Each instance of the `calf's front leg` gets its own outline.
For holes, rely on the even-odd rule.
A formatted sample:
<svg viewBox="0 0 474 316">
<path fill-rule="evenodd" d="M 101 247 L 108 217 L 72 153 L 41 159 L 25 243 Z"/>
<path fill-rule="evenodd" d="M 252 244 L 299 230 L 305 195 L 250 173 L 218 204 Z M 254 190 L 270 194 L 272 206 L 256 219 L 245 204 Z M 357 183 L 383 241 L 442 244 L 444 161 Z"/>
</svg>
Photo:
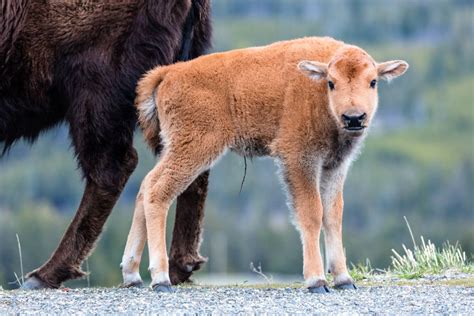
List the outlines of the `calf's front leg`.
<svg viewBox="0 0 474 316">
<path fill-rule="evenodd" d="M 356 289 L 354 283 L 347 270 L 346 261 L 342 240 L 342 226 L 343 204 L 343 199 L 342 186 L 333 199 L 328 203 L 327 208 L 324 213 L 323 220 L 325 239 L 327 266 L 329 270 L 334 277 L 334 283 L 336 288 L 343 289 Z"/>
<path fill-rule="evenodd" d="M 313 171 L 303 170 L 303 166 L 292 166 L 287 169 L 286 179 L 300 233 L 303 246 L 303 271 L 306 287 L 313 293 L 325 293 L 329 292 L 328 285 L 324 273 L 324 268 L 319 245 L 323 214 L 323 209 L 320 195 L 316 187 L 315 175 Z"/>
</svg>

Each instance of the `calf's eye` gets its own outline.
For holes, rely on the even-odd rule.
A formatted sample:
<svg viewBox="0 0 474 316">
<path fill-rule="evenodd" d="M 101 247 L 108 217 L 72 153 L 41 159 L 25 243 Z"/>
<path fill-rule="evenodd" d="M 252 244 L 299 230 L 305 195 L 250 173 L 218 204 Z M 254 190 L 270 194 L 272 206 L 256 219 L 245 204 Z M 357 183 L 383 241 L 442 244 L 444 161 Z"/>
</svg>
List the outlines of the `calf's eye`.
<svg viewBox="0 0 474 316">
<path fill-rule="evenodd" d="M 370 87 L 372 88 L 375 88 L 377 81 L 375 78 L 374 81 L 373 79 L 370 83 Z"/>
<path fill-rule="evenodd" d="M 334 90 L 335 86 L 333 82 L 332 81 L 328 81 L 328 86 L 330 90 Z"/>
</svg>

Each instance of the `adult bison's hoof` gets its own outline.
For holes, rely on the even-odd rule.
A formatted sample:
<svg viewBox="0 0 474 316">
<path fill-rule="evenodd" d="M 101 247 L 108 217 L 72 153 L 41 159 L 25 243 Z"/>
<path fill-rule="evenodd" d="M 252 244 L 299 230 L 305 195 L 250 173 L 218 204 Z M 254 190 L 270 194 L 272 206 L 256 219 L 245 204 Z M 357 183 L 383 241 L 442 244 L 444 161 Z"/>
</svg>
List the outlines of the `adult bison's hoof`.
<svg viewBox="0 0 474 316">
<path fill-rule="evenodd" d="M 192 276 L 193 272 L 199 270 L 202 266 L 208 259 L 200 256 L 199 257 L 186 260 L 180 260 L 181 264 L 178 264 L 177 260 L 169 260 L 169 276 L 172 284 L 177 285 L 183 283 L 192 283 L 192 280 L 189 278 Z"/>
<path fill-rule="evenodd" d="M 325 294 L 330 292 L 329 288 L 325 285 L 321 285 L 323 286 L 319 286 L 309 287 L 308 289 L 310 293 L 312 293 Z"/>
<path fill-rule="evenodd" d="M 175 290 L 171 285 L 163 284 L 156 284 L 152 286 L 153 291 L 157 292 L 158 293 L 174 293 L 175 291 Z"/>
<path fill-rule="evenodd" d="M 351 283 L 347 284 L 343 284 L 337 285 L 334 287 L 338 290 L 356 290 L 357 288 L 355 284 Z"/>
<path fill-rule="evenodd" d="M 143 281 L 136 281 L 134 282 L 128 283 L 124 283 L 120 284 L 119 288 L 143 288 L 144 286 L 144 285 Z"/>
<path fill-rule="evenodd" d="M 20 287 L 21 290 L 36 290 L 52 288 L 50 286 L 38 278 L 34 276 L 30 276 L 32 277 L 28 277 L 25 281 Z"/>
<path fill-rule="evenodd" d="M 171 282 L 173 285 L 177 285 L 182 283 L 193 282 L 189 279 L 192 275 L 192 271 L 188 272 L 187 271 L 182 269 L 178 266 L 174 264 L 170 264 L 169 269 L 169 275 Z"/>
</svg>

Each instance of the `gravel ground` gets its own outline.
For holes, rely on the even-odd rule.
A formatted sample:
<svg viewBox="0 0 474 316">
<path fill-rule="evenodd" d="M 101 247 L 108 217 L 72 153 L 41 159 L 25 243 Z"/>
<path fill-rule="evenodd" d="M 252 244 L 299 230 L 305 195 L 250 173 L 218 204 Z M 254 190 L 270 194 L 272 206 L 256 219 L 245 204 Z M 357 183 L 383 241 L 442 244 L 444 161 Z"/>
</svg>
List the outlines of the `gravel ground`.
<svg viewBox="0 0 474 316">
<path fill-rule="evenodd" d="M 356 291 L 332 291 L 328 294 L 311 294 L 302 288 L 284 288 L 234 287 L 208 287 L 204 286 L 180 287 L 175 293 L 157 294 L 147 288 L 137 289 L 97 288 L 48 290 L 27 292 L 23 291 L 0 291 L 0 315 L 9 314 L 32 314 L 36 313 L 59 314 L 103 314 L 170 313 L 177 314 L 204 313 L 208 314 L 235 313 L 323 313 L 392 314 L 472 314 L 474 307 L 474 288 L 462 286 L 430 285 L 362 286 Z"/>
</svg>

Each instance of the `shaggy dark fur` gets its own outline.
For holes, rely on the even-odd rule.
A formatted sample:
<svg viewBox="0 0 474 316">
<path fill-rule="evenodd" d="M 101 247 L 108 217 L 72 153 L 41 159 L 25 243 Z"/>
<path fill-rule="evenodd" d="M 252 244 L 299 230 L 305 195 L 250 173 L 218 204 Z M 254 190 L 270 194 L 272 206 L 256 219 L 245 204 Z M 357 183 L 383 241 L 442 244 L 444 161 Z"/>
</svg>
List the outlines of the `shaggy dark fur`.
<svg viewBox="0 0 474 316">
<path fill-rule="evenodd" d="M 333 129 L 330 133 L 327 146 L 331 149 L 329 154 L 323 167 L 327 171 L 331 171 L 337 169 L 347 158 L 353 151 L 354 147 L 361 141 L 359 139 L 341 132 L 337 129 Z"/>
<path fill-rule="evenodd" d="M 22 138 L 33 142 L 41 132 L 64 121 L 70 125 L 70 134 L 78 162 L 83 172 L 86 184 L 84 195 L 76 214 L 55 252 L 43 266 L 29 274 L 25 287 L 35 288 L 44 287 L 57 288 L 66 280 L 83 276 L 80 265 L 90 252 L 106 220 L 137 163 L 137 155 L 132 143 L 136 122 L 136 114 L 133 106 L 136 82 L 145 71 L 156 66 L 195 57 L 203 53 L 209 47 L 211 33 L 209 0 L 69 0 L 1 0 L 0 32 L 0 142 L 4 143 L 6 152 L 15 141 Z M 176 228 L 170 257 L 173 283 L 185 281 L 205 260 L 198 254 L 204 203 L 207 192 L 207 173 L 198 179 L 178 200 L 176 227 L 186 227 L 186 231 Z"/>
</svg>

